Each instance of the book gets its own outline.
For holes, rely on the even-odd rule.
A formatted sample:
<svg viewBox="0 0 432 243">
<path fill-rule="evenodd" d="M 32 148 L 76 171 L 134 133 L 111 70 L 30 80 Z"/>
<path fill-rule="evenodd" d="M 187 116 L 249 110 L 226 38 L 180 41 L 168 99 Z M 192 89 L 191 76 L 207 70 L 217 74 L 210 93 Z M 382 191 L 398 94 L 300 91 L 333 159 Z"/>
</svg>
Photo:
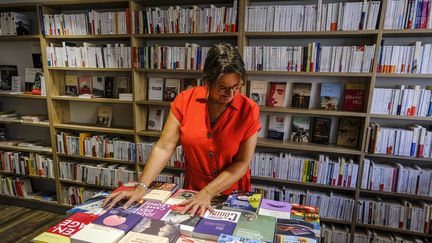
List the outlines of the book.
<svg viewBox="0 0 432 243">
<path fill-rule="evenodd" d="M 98 97 L 102 98 L 105 97 L 105 81 L 103 76 L 93 76 L 92 79 L 92 96 L 94 97 Z"/>
<path fill-rule="evenodd" d="M 163 99 L 163 92 L 164 82 L 163 78 L 159 78 L 151 77 L 153 78 L 149 78 L 148 85 L 148 100 L 155 100 L 162 101 Z"/>
<path fill-rule="evenodd" d="M 311 89 L 311 83 L 295 83 L 293 84 L 292 95 L 292 107 L 301 108 L 309 108 Z"/>
<path fill-rule="evenodd" d="M 291 136 L 290 140 L 294 142 L 306 143 L 310 142 L 310 127 L 311 119 L 310 117 L 302 116 L 293 116 L 291 132 Z"/>
<path fill-rule="evenodd" d="M 131 93 L 131 85 L 130 78 L 128 77 L 115 77 L 114 87 L 115 93 L 115 97 L 118 97 L 120 93 Z"/>
<path fill-rule="evenodd" d="M 101 215 L 101 216 L 92 222 L 92 223 L 109 227 L 121 230 L 125 232 L 127 232 L 131 230 L 138 222 L 140 222 L 143 217 L 142 216 L 128 211 L 123 209 L 124 208 L 114 208 Z"/>
<path fill-rule="evenodd" d="M 311 243 L 317 243 L 316 239 L 315 234 L 312 229 L 313 226 L 306 222 L 300 220 L 284 219 L 277 219 L 275 231 L 275 238 L 274 243 L 294 242 Z"/>
<path fill-rule="evenodd" d="M 97 122 L 96 120 L 96 125 L 110 127 L 112 122 L 112 107 L 110 106 L 100 106 L 98 111 Z"/>
<path fill-rule="evenodd" d="M 263 199 L 260 206 L 258 213 L 260 215 L 271 216 L 277 218 L 279 218 L 290 219 L 291 211 L 291 204 L 284 202 L 267 199 Z"/>
<path fill-rule="evenodd" d="M 152 219 L 159 219 L 157 220 L 164 218 L 170 211 L 172 206 L 167 204 L 160 203 L 151 201 L 147 201 L 139 207 L 136 211 L 135 213 L 144 217 Z"/>
<path fill-rule="evenodd" d="M 180 212 L 172 210 L 162 219 L 164 221 L 173 224 L 179 224 L 181 233 L 182 235 L 191 236 L 193 231 L 200 220 L 202 218 L 198 215 L 195 215 L 191 217 L 188 213 L 183 214 Z"/>
<path fill-rule="evenodd" d="M 47 231 L 42 233 L 32 240 L 32 242 L 39 243 L 57 243 L 70 242 L 69 238 L 75 234 L 83 228 L 83 227 L 99 217 L 99 216 L 87 213 L 78 212 L 50 228 Z"/>
<path fill-rule="evenodd" d="M 180 79 L 166 78 L 164 83 L 163 98 L 164 101 L 173 101 L 178 94 L 180 89 Z"/>
<path fill-rule="evenodd" d="M 217 240 L 220 234 L 232 235 L 237 224 L 240 218 L 241 214 L 240 212 L 221 210 L 216 209 L 214 214 L 207 210 L 203 218 L 199 222 L 196 226 L 192 234 L 193 237 L 201 238 L 204 239 Z"/>
<path fill-rule="evenodd" d="M 338 131 L 337 141 L 337 145 L 352 147 L 358 147 L 359 143 L 359 138 L 362 121 L 361 119 L 357 118 L 348 118 L 342 117 L 344 118 L 340 118 L 339 122 Z"/>
<path fill-rule="evenodd" d="M 216 241 L 209 241 L 201 239 L 194 238 L 192 237 L 186 236 L 182 234 L 179 238 L 176 243 L 213 243 Z"/>
<path fill-rule="evenodd" d="M 261 202 L 262 194 L 249 192 L 233 192 L 228 197 L 223 207 L 224 210 L 230 210 L 237 211 L 254 214 L 257 214 L 259 206 Z"/>
<path fill-rule="evenodd" d="M 30 18 L 27 16 L 23 14 L 15 12 L 10 12 L 12 22 L 10 22 L 11 26 L 9 30 L 11 31 L 10 34 L 13 35 L 29 35 L 30 33 Z"/>
<path fill-rule="evenodd" d="M 313 232 L 315 233 L 316 237 L 319 237 L 320 233 L 319 209 L 315 207 L 306 205 L 295 204 L 291 204 L 291 219 L 306 222 L 311 225 L 310 227 Z"/>
<path fill-rule="evenodd" d="M 157 243 L 175 243 L 180 236 L 180 230 L 178 225 L 171 224 L 160 220 L 144 218 L 118 243 L 135 242 L 144 242 L 148 243 L 152 242 Z"/>
<path fill-rule="evenodd" d="M 193 198 L 198 192 L 199 191 L 184 189 L 180 189 L 176 191 L 165 203 L 166 204 L 174 205 L 182 203 L 182 202 Z"/>
<path fill-rule="evenodd" d="M 217 243 L 262 243 L 262 241 L 258 240 L 247 239 L 243 237 L 233 236 L 231 235 L 221 234 L 216 242 Z"/>
<path fill-rule="evenodd" d="M 267 82 L 265 81 L 257 81 L 251 80 L 250 83 L 249 97 L 259 105 L 266 105 L 267 101 Z"/>
<path fill-rule="evenodd" d="M 43 72 L 41 68 L 25 68 L 24 85 L 24 89 L 25 93 L 31 93 L 37 76 L 39 72 L 39 75 Z"/>
<path fill-rule="evenodd" d="M 71 243 L 115 243 L 119 241 L 125 235 L 125 231 L 115 228 L 101 225 L 92 223 L 90 223 L 71 237 L 70 240 Z"/>
<path fill-rule="evenodd" d="M 344 99 L 343 108 L 341 108 L 345 111 L 355 111 L 359 112 L 363 111 L 364 102 L 365 96 L 365 84 L 363 83 L 347 83 L 345 86 L 344 95 Z"/>
<path fill-rule="evenodd" d="M 79 76 L 78 80 L 79 82 L 79 95 L 83 95 L 86 94 L 91 95 L 92 93 L 92 77 L 90 76 Z"/>
<path fill-rule="evenodd" d="M 78 96 L 78 76 L 76 75 L 65 75 L 65 81 L 66 91 L 66 95 L 77 96 Z"/>
<path fill-rule="evenodd" d="M 248 213 L 243 213 L 240 218 L 234 231 L 233 236 L 243 237 L 248 239 L 259 240 L 265 242 L 273 242 L 275 225 L 276 225 L 276 218 L 271 216 L 257 215 L 252 215 Z"/>
<path fill-rule="evenodd" d="M 287 84 L 285 83 L 280 83 L 270 82 L 269 87 L 268 95 L 267 106 L 278 107 L 284 107 L 285 105 L 286 92 Z"/>
<path fill-rule="evenodd" d="M 115 98 L 114 85 L 114 77 L 105 77 L 105 97 L 108 98 Z"/>
<path fill-rule="evenodd" d="M 148 192 L 143 197 L 144 200 L 149 201 L 164 203 L 178 188 L 178 185 L 173 183 L 162 182 L 158 181 L 153 181 L 148 187 Z"/>
<path fill-rule="evenodd" d="M 331 123 L 331 119 L 325 118 L 313 118 L 312 124 L 311 139 L 311 143 L 329 144 L 330 135 Z"/>
<path fill-rule="evenodd" d="M 321 86 L 321 99 L 320 106 L 322 109 L 331 110 L 338 110 L 339 100 L 340 99 L 341 85 L 338 83 L 322 83 Z"/>
<path fill-rule="evenodd" d="M 150 130 L 162 131 L 164 118 L 165 114 L 165 109 L 152 107 L 149 107 L 148 112 L 147 129 Z"/>
<path fill-rule="evenodd" d="M 181 90 L 183 91 L 194 87 L 199 85 L 198 81 L 199 81 L 198 79 L 194 78 L 183 78 L 181 81 L 181 87 L 182 85 Z"/>
<path fill-rule="evenodd" d="M 12 76 L 11 81 L 11 91 L 14 92 L 18 93 L 22 93 L 23 89 L 22 81 L 20 76 Z"/>
<path fill-rule="evenodd" d="M 18 76 L 18 70 L 16 65 L 0 65 L 0 73 L 1 89 L 4 90 L 11 90 L 11 85 L 13 75 L 14 76 Z"/>
<path fill-rule="evenodd" d="M 281 140 L 286 140 L 287 138 L 287 133 L 288 119 L 285 115 L 281 114 L 282 115 L 271 115 L 269 116 L 268 125 L 268 130 L 267 137 L 270 139 Z"/>
</svg>

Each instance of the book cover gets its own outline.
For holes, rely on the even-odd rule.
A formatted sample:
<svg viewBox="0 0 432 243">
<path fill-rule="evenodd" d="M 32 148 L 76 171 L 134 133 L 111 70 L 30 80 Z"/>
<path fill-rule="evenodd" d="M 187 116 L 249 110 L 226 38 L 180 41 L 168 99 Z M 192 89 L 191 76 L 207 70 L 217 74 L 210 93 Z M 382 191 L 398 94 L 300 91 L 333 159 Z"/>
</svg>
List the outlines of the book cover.
<svg viewBox="0 0 432 243">
<path fill-rule="evenodd" d="M 253 100 L 259 105 L 266 105 L 267 101 L 267 82 L 265 81 L 257 81 L 251 80 L 250 82 L 250 86 L 249 97 Z"/>
<path fill-rule="evenodd" d="M 13 92 L 17 92 L 19 93 L 23 91 L 22 88 L 23 84 L 22 86 L 22 81 L 20 76 L 12 76 L 11 83 L 11 91 Z"/>
<path fill-rule="evenodd" d="M 311 225 L 310 227 L 317 237 L 320 235 L 320 228 L 319 213 L 319 209 L 315 207 L 306 205 L 292 204 L 291 213 L 291 219 L 305 222 Z"/>
<path fill-rule="evenodd" d="M 279 243 L 286 242 L 292 242 L 313 243 L 317 243 L 316 239 L 315 234 L 312 230 L 312 226 L 305 222 L 300 220 L 284 219 L 278 219 L 277 222 L 275 232 L 275 242 Z"/>
<path fill-rule="evenodd" d="M 1 89 L 4 90 L 11 90 L 12 75 L 13 76 L 18 76 L 18 72 L 17 67 L 16 65 L 0 65 L 0 73 Z"/>
<path fill-rule="evenodd" d="M 165 109 L 151 107 L 147 110 L 149 111 L 148 114 L 147 129 L 150 130 L 162 131 L 164 118 L 165 113 Z"/>
<path fill-rule="evenodd" d="M 321 101 L 320 106 L 322 109 L 331 110 L 338 110 L 338 106 L 340 98 L 341 86 L 339 83 L 322 83 L 321 86 Z"/>
<path fill-rule="evenodd" d="M 115 97 L 114 86 L 114 78 L 112 77 L 105 77 L 105 97 L 108 98 L 113 98 Z"/>
<path fill-rule="evenodd" d="M 182 86 L 181 89 L 182 91 L 192 88 L 196 86 L 198 86 L 198 79 L 192 78 L 183 78 L 181 81 Z"/>
<path fill-rule="evenodd" d="M 184 189 L 180 189 L 176 191 L 165 203 L 166 204 L 174 205 L 182 203 L 182 202 L 193 198 L 198 192 L 199 191 Z"/>
<path fill-rule="evenodd" d="M 286 127 L 288 118 L 282 114 L 283 115 L 271 115 L 269 116 L 267 137 L 270 139 L 281 140 L 286 140 L 287 134 Z"/>
<path fill-rule="evenodd" d="M 163 100 L 168 101 L 173 101 L 178 94 L 180 89 L 180 79 L 178 79 L 166 78 L 165 80 L 163 96 Z"/>
<path fill-rule="evenodd" d="M 172 194 L 170 191 L 154 189 L 153 189 L 143 196 L 143 200 L 150 201 L 164 203 Z"/>
<path fill-rule="evenodd" d="M 163 88 L 164 82 L 163 78 L 158 78 L 152 77 L 154 78 L 149 78 L 148 89 L 148 100 L 155 100 L 162 101 L 163 99 Z"/>
<path fill-rule="evenodd" d="M 105 82 L 104 77 L 100 76 L 93 76 L 92 79 L 92 93 L 94 97 L 105 97 Z"/>
<path fill-rule="evenodd" d="M 311 89 L 311 83 L 295 83 L 293 84 L 292 97 L 292 107 L 301 108 L 309 108 Z"/>
<path fill-rule="evenodd" d="M 260 215 L 252 215 L 248 213 L 245 213 L 241 215 L 233 234 L 234 236 L 243 237 L 248 239 L 259 240 L 265 242 L 273 242 L 275 225 L 276 223 L 276 219 L 275 217 Z"/>
<path fill-rule="evenodd" d="M 159 202 L 146 201 L 145 203 L 138 208 L 135 212 L 137 214 L 147 218 L 154 219 L 161 219 L 170 212 L 172 206 L 167 204 L 157 203 Z"/>
<path fill-rule="evenodd" d="M 271 216 L 277 218 L 281 218 L 290 219 L 291 211 L 291 204 L 290 204 L 286 202 L 271 200 L 267 199 L 263 199 L 260 206 L 258 214 L 260 215 Z"/>
<path fill-rule="evenodd" d="M 108 211 L 92 222 L 94 224 L 96 224 L 110 227 L 118 229 L 123 231 L 126 232 L 130 231 L 143 217 L 137 214 L 128 211 L 123 209 L 124 208 L 116 208 Z"/>
<path fill-rule="evenodd" d="M 155 242 L 165 242 L 174 243 L 176 242 L 180 235 L 180 229 L 178 225 L 168 223 L 161 220 L 144 218 L 130 231 L 134 232 L 144 234 L 148 236 L 159 237 L 159 241 Z"/>
<path fill-rule="evenodd" d="M 39 74 L 43 73 L 43 70 L 40 68 L 25 68 L 25 74 L 24 78 L 25 86 L 25 91 L 30 92 L 31 92 L 32 89 L 35 82 L 35 80 L 38 75 L 39 72 Z"/>
<path fill-rule="evenodd" d="M 125 235 L 125 231 L 115 228 L 101 225 L 92 223 L 90 223 L 71 237 L 70 240 L 71 243 L 116 243 Z"/>
<path fill-rule="evenodd" d="M 114 85 L 116 85 L 115 89 L 116 95 L 117 98 L 120 93 L 131 93 L 131 85 L 130 78 L 128 77 L 115 77 L 115 80 Z"/>
<path fill-rule="evenodd" d="M 65 75 L 65 81 L 66 91 L 66 95 L 77 96 L 78 96 L 78 76 L 76 75 Z"/>
<path fill-rule="evenodd" d="M 310 142 L 310 127 L 311 119 L 310 117 L 302 116 L 293 116 L 291 132 L 291 141 L 295 142 L 306 143 Z"/>
<path fill-rule="evenodd" d="M 262 194 L 261 194 L 249 192 L 242 193 L 244 192 L 234 192 L 230 195 L 229 195 L 223 207 L 224 210 L 230 210 L 244 212 L 248 213 L 257 214 L 259 206 L 261 202 Z"/>
<path fill-rule="evenodd" d="M 220 234 L 232 235 L 237 224 L 240 218 L 241 214 L 240 212 L 229 211 L 223 210 L 216 210 L 215 214 L 213 214 L 209 211 L 206 212 L 204 216 L 199 222 L 196 226 L 192 234 L 194 237 L 206 239 L 217 240 Z"/>
<path fill-rule="evenodd" d="M 90 76 L 79 76 L 79 95 L 90 94 L 91 96 L 92 92 L 92 77 Z"/>
<path fill-rule="evenodd" d="M 345 111 L 355 111 L 359 112 L 363 111 L 363 108 L 365 96 L 365 84 L 363 83 L 348 83 L 345 85 L 343 109 Z"/>
<path fill-rule="evenodd" d="M 131 231 L 127 233 L 118 243 L 169 243 L 169 239 L 155 235 L 151 235 L 147 234 L 139 233 Z"/>
<path fill-rule="evenodd" d="M 221 234 L 217 240 L 216 243 L 262 243 L 262 241 L 258 240 L 247 239 L 242 237 L 229 235 L 223 234 Z"/>
<path fill-rule="evenodd" d="M 182 233 L 176 243 L 213 243 L 216 241 L 209 241 L 201 239 L 199 239 L 188 236 L 183 235 L 183 233 Z"/>
<path fill-rule="evenodd" d="M 327 144 L 329 144 L 330 135 L 331 123 L 331 119 L 325 118 L 313 118 L 312 127 L 312 132 L 311 139 L 312 143 Z"/>
<path fill-rule="evenodd" d="M 286 83 L 280 83 L 270 82 L 269 87 L 268 95 L 267 106 L 278 107 L 284 107 L 285 105 L 286 87 Z"/>
<path fill-rule="evenodd" d="M 359 143 L 359 138 L 362 121 L 361 119 L 357 118 L 340 118 L 339 123 L 337 141 L 337 145 L 352 147 L 358 147 Z"/>
<path fill-rule="evenodd" d="M 110 106 L 100 106 L 98 112 L 98 116 L 97 118 L 96 125 L 110 127 L 112 122 L 112 107 Z"/>
</svg>

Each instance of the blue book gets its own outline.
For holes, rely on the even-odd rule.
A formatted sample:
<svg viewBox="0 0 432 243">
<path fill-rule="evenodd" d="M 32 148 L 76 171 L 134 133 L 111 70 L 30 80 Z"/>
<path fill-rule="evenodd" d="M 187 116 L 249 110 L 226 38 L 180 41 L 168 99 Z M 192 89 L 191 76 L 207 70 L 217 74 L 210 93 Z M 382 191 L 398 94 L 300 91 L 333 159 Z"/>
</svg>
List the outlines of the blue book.
<svg viewBox="0 0 432 243">
<path fill-rule="evenodd" d="M 254 240 L 248 239 L 241 237 L 233 236 L 231 235 L 221 234 L 216 243 L 262 243 L 262 241 L 258 240 Z"/>
<path fill-rule="evenodd" d="M 224 211 L 225 210 L 230 210 L 243 212 L 256 214 L 258 213 L 258 209 L 261 202 L 262 194 L 247 192 L 246 193 L 240 192 L 233 192 L 227 199 L 223 206 Z"/>
<path fill-rule="evenodd" d="M 341 84 L 337 83 L 322 83 L 321 88 L 321 99 L 320 106 L 322 109 L 331 110 L 338 110 L 338 106 L 340 98 L 341 90 Z"/>
<path fill-rule="evenodd" d="M 94 221 L 91 223 L 118 229 L 123 231 L 127 233 L 129 231 L 139 222 L 140 222 L 143 217 L 137 214 L 128 211 L 123 209 L 124 208 L 116 208 L 108 211 L 102 215 Z"/>
<path fill-rule="evenodd" d="M 212 240 L 218 240 L 219 236 L 222 234 L 232 235 L 240 218 L 241 214 L 240 212 L 229 211 L 223 210 L 216 210 L 215 214 L 213 214 L 209 211 L 207 211 L 202 219 L 198 223 L 195 227 L 194 232 L 193 230 L 192 236 L 198 238 Z"/>
</svg>

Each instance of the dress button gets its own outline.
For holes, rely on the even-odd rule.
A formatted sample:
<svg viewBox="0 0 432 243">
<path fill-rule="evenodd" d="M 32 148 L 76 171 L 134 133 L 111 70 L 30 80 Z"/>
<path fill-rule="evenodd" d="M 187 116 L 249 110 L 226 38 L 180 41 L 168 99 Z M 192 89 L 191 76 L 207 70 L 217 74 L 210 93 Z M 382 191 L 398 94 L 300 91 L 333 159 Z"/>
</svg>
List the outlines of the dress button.
<svg viewBox="0 0 432 243">
<path fill-rule="evenodd" d="M 214 155 L 214 153 L 213 152 L 209 152 L 208 155 L 209 157 L 213 157 Z"/>
<path fill-rule="evenodd" d="M 218 169 L 214 169 L 212 172 L 212 176 L 217 177 L 215 176 L 219 175 L 219 171 L 220 172 Z"/>
<path fill-rule="evenodd" d="M 207 138 L 211 139 L 210 138 L 212 137 L 212 133 L 210 132 L 207 133 Z"/>
</svg>

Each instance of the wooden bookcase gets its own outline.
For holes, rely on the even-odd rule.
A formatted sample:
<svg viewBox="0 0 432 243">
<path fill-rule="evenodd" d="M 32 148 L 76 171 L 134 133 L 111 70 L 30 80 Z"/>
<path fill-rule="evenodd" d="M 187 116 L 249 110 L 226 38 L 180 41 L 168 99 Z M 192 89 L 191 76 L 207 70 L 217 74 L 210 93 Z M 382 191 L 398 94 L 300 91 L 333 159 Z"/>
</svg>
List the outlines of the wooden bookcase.
<svg viewBox="0 0 432 243">
<path fill-rule="evenodd" d="M 238 17 L 238 32 L 234 33 L 159 34 L 95 35 L 65 36 L 43 36 L 39 25 L 42 18 L 39 8 L 43 8 L 47 12 L 61 12 L 62 10 L 89 9 L 129 8 L 129 10 L 141 10 L 147 7 L 185 5 L 209 5 L 211 1 L 199 0 L 176 1 L 160 0 L 81 0 L 66 0 L 20 4 L 0 4 L 0 11 L 15 11 L 24 10 L 34 12 L 37 17 L 35 34 L 24 36 L 0 36 L 0 44 L 18 41 L 35 41 L 40 43 L 44 65 L 43 69 L 47 85 L 47 96 L 16 95 L 0 94 L 0 101 L 13 98 L 21 100 L 36 99 L 46 101 L 49 123 L 36 125 L 48 128 L 53 153 L 41 152 L 47 154 L 52 154 L 55 166 L 55 177 L 52 181 L 55 185 L 57 196 L 57 203 L 0 195 L 0 199 L 33 202 L 37 205 L 42 204 L 67 208 L 71 206 L 61 204 L 62 188 L 66 185 L 75 185 L 93 188 L 108 189 L 112 188 L 62 180 L 59 176 L 59 161 L 63 159 L 124 164 L 134 166 L 137 172 L 143 168 L 137 163 L 116 160 L 57 154 L 56 141 L 56 133 L 61 130 L 70 131 L 88 131 L 98 133 L 116 134 L 131 137 L 136 144 L 150 138 L 160 137 L 160 132 L 146 130 L 147 114 L 149 105 L 169 108 L 169 101 L 147 101 L 148 77 L 153 75 L 162 76 L 181 75 L 191 77 L 201 77 L 201 70 L 171 70 L 132 68 L 87 68 L 47 67 L 45 48 L 52 42 L 71 41 L 110 41 L 129 42 L 131 47 L 138 47 L 157 41 L 172 41 L 192 42 L 198 39 L 212 43 L 227 41 L 237 45 L 241 54 L 248 44 L 256 40 L 279 40 L 302 39 L 303 43 L 314 42 L 313 38 L 324 39 L 344 39 L 367 38 L 370 44 L 376 44 L 372 73 L 304 72 L 260 71 L 248 71 L 248 80 L 257 77 L 270 79 L 275 77 L 279 78 L 316 79 L 330 79 L 335 78 L 361 81 L 366 83 L 367 106 L 363 112 L 331 111 L 316 109 L 279 108 L 262 106 L 260 112 L 335 117 L 357 117 L 363 120 L 363 129 L 360 133 L 361 145 L 357 148 L 348 148 L 335 145 L 304 144 L 260 138 L 256 147 L 262 150 L 269 149 L 276 151 L 300 151 L 318 154 L 322 153 L 349 156 L 359 163 L 358 181 L 356 188 L 349 188 L 260 177 L 252 177 L 252 181 L 262 184 L 291 186 L 305 189 L 340 192 L 355 200 L 352 222 L 328 219 L 322 219 L 323 222 L 350 227 L 352 242 L 354 232 L 359 229 L 370 229 L 426 237 L 432 240 L 432 235 L 385 227 L 357 223 L 357 205 L 361 196 L 377 196 L 389 199 L 406 199 L 432 202 L 432 197 L 364 190 L 360 188 L 364 158 L 371 158 L 377 161 L 392 160 L 426 166 L 432 162 L 432 158 L 419 158 L 369 154 L 365 152 L 367 127 L 370 121 L 377 119 L 385 119 L 397 124 L 402 121 L 431 123 L 432 117 L 414 117 L 371 114 L 371 108 L 373 89 L 378 86 L 379 79 L 411 79 L 424 80 L 432 78 L 432 74 L 391 74 L 377 73 L 377 61 L 382 39 L 389 38 L 432 37 L 432 30 L 383 30 L 386 5 L 389 0 L 382 0 L 377 30 L 349 31 L 276 32 L 245 32 L 245 8 L 255 1 L 245 0 L 239 0 Z M 68 71 L 83 75 L 116 74 L 131 76 L 133 92 L 133 101 L 103 98 L 87 99 L 60 96 L 64 90 L 64 76 Z M 71 102 L 84 106 L 91 104 L 111 104 L 131 107 L 131 118 L 133 125 L 129 127 L 116 127 L 108 128 L 94 126 L 90 124 L 70 123 Z M 2 146 L 0 149 L 14 151 L 30 151 L 24 148 Z M 216 4 L 232 4 L 233 0 L 223 0 Z M 168 171 L 181 172 L 183 169 L 167 168 Z M 35 125 L 22 123 L 17 125 Z M 265 4 L 264 0 L 256 1 Z"/>
</svg>

